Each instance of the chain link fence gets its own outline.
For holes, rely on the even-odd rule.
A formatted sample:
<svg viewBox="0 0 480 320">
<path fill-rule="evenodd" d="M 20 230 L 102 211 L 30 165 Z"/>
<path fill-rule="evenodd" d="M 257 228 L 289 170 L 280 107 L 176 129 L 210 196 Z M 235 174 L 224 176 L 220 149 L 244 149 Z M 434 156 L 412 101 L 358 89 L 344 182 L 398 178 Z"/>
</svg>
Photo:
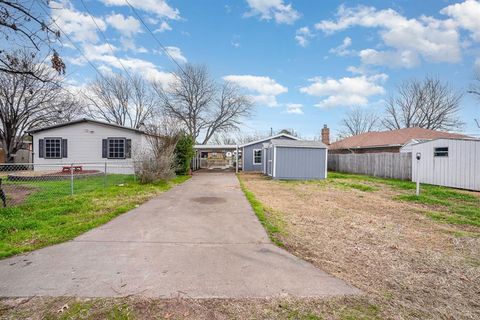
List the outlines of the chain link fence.
<svg viewBox="0 0 480 320">
<path fill-rule="evenodd" d="M 40 164 L 0 164 L 0 207 L 12 207 L 23 203 L 29 199 L 47 197 L 72 195 L 95 191 L 104 190 L 113 186 L 123 186 L 127 184 L 136 182 L 135 171 L 135 167 L 133 162 L 106 162 L 102 163 Z"/>
</svg>

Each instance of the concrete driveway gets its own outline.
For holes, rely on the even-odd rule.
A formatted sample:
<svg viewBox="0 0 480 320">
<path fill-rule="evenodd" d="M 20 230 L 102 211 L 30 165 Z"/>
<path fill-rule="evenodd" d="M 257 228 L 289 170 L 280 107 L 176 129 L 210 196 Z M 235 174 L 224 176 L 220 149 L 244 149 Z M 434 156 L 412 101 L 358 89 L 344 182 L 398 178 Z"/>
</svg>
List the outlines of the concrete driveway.
<svg viewBox="0 0 480 320">
<path fill-rule="evenodd" d="M 71 241 L 0 261 L 0 296 L 66 296 L 99 297 L 122 296 L 136 294 L 152 297 L 169 297 L 181 295 L 197 298 L 211 298 L 268 297 L 286 294 L 305 297 L 353 294 L 359 291 L 272 244 L 254 214 L 240 188 L 237 178 L 231 173 L 200 173 L 185 183 L 100 227 L 86 233 Z"/>
</svg>

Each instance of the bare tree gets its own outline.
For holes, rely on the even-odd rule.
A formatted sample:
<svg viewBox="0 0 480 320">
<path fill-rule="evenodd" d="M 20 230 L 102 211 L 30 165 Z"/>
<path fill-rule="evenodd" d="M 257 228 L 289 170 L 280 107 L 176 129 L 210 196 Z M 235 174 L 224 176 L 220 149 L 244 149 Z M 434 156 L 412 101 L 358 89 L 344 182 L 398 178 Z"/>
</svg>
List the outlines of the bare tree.
<svg viewBox="0 0 480 320">
<path fill-rule="evenodd" d="M 58 109 L 52 108 L 52 105 L 60 105 L 56 103 L 62 95 L 62 89 L 56 82 L 57 75 L 49 67 L 44 64 L 39 63 L 34 54 L 24 51 L 15 51 L 15 57 L 29 72 L 25 74 L 21 73 L 8 73 L 0 72 L 0 140 L 5 151 L 6 155 L 6 162 L 12 162 L 15 154 L 21 147 L 27 130 L 36 127 L 55 121 L 58 117 Z M 30 76 L 33 73 L 35 77 Z"/>
<path fill-rule="evenodd" d="M 128 126 L 137 129 L 144 125 L 147 119 L 153 115 L 155 111 L 156 102 L 155 101 L 156 97 L 150 84 L 140 77 L 136 75 L 129 78 L 120 74 L 102 76 L 89 85 L 84 94 L 88 110 L 91 117 L 124 126 Z"/>
<path fill-rule="evenodd" d="M 226 82 L 219 86 L 214 82 L 208 73 L 206 67 L 202 66 L 186 65 L 175 73 L 175 80 L 165 89 L 159 82 L 154 85 L 160 99 L 163 108 L 167 114 L 181 122 L 186 129 L 187 133 L 197 140 L 202 133 L 204 135 L 203 142 L 205 144 L 217 133 L 237 130 L 242 118 L 250 116 L 253 106 L 253 104 L 249 98 L 241 93 L 239 88 L 232 83 Z"/>
<path fill-rule="evenodd" d="M 383 120 L 383 124 L 386 128 L 391 130 L 412 127 L 418 127 L 435 130 L 448 130 L 457 129 L 463 126 L 463 122 L 459 118 L 458 113 L 460 109 L 461 93 L 457 92 L 448 85 L 443 83 L 437 78 L 426 77 L 423 81 L 411 80 L 405 82 L 399 86 L 397 94 L 389 98 L 387 105 L 386 112 L 386 116 Z"/>
<path fill-rule="evenodd" d="M 343 138 L 368 132 L 373 131 L 378 128 L 380 121 L 379 116 L 375 112 L 369 111 L 365 109 L 360 108 L 356 108 L 349 111 L 341 121 L 342 128 L 340 132 L 341 137 Z"/>
<path fill-rule="evenodd" d="M 51 103 L 51 112 L 56 115 L 53 119 L 49 121 L 53 124 L 69 122 L 80 118 L 87 111 L 84 105 L 83 100 L 76 96 L 70 91 L 63 90 L 63 92 L 59 92 L 58 99 Z"/>
<path fill-rule="evenodd" d="M 476 73 L 474 81 L 467 92 L 474 95 L 476 97 L 479 102 L 480 100 L 480 70 Z M 475 118 L 474 120 L 478 128 L 480 128 L 480 119 Z"/>
<path fill-rule="evenodd" d="M 36 52 L 41 52 L 46 48 L 51 54 L 51 60 L 52 66 L 58 73 L 65 73 L 65 65 L 56 51 L 52 48 L 52 44 L 60 37 L 60 31 L 47 22 L 48 18 L 44 6 L 48 6 L 48 0 L 0 0 L 0 37 L 3 43 L 8 44 L 7 47 L 0 46 L 0 72 L 20 74 L 38 77 L 39 75 L 28 69 L 28 66 L 22 65 L 21 61 L 17 60 L 12 48 L 19 48 Z M 46 81 L 49 78 L 40 80 Z"/>
<path fill-rule="evenodd" d="M 237 144 L 237 140 L 229 135 L 228 133 L 224 132 L 223 133 L 219 133 L 214 135 L 211 139 L 210 142 L 213 142 L 213 144 L 222 145 L 233 145 Z"/>
</svg>

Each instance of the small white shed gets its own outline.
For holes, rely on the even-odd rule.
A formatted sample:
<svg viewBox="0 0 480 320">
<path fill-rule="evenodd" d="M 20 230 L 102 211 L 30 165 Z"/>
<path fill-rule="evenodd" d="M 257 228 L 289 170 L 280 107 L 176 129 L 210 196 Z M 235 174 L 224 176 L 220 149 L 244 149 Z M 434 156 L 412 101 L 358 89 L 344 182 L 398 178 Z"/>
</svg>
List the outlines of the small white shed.
<svg viewBox="0 0 480 320">
<path fill-rule="evenodd" d="M 421 183 L 480 191 L 480 139 L 446 139 L 444 138 L 427 141 L 412 145 L 412 181 L 417 181 L 417 172 Z M 421 159 L 417 161 L 416 156 L 419 152 Z"/>
<path fill-rule="evenodd" d="M 273 139 L 268 143 L 263 144 L 264 164 L 263 173 L 275 179 L 300 180 L 327 179 L 327 159 L 328 153 L 326 145 L 319 141 L 287 140 L 289 139 Z"/>
</svg>

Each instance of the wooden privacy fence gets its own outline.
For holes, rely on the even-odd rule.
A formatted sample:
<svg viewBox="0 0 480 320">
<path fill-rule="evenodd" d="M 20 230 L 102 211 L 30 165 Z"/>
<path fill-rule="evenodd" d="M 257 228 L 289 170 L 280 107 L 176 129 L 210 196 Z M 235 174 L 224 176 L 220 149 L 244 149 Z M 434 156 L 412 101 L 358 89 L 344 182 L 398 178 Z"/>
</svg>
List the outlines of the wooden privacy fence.
<svg viewBox="0 0 480 320">
<path fill-rule="evenodd" d="M 370 154 L 328 154 L 328 169 L 332 171 L 340 172 L 361 174 L 378 177 L 387 178 L 392 178 L 404 180 L 411 180 L 412 176 L 412 157 L 411 153 L 374 153 Z"/>
</svg>

